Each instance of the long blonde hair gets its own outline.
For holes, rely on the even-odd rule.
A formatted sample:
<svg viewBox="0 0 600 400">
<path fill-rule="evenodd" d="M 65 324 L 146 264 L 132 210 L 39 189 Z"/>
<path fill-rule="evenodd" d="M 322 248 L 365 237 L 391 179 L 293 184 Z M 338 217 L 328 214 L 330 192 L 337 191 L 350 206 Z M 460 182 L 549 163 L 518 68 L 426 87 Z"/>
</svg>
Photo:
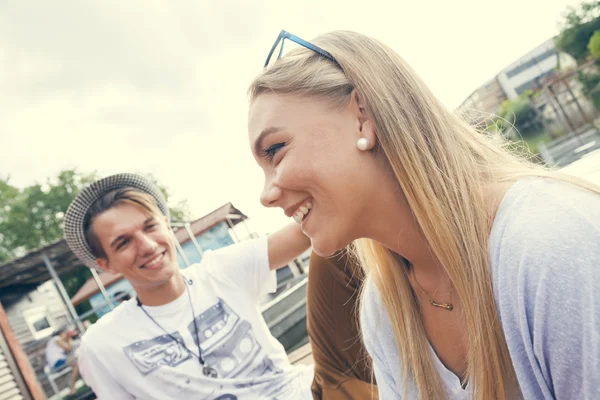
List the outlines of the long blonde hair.
<svg viewBox="0 0 600 400">
<path fill-rule="evenodd" d="M 488 240 L 493 220 L 486 195 L 489 187 L 500 182 L 512 182 L 524 176 L 551 176 L 597 191 L 594 185 L 538 166 L 514 155 L 489 136 L 478 132 L 444 107 L 404 61 L 392 50 L 376 40 L 354 32 L 337 31 L 319 37 L 312 42 L 333 55 L 338 65 L 307 49 L 296 49 L 287 54 L 256 78 L 249 90 L 251 101 L 263 93 L 287 94 L 325 98 L 340 106 L 347 104 L 354 89 L 361 95 L 375 126 L 379 151 L 384 154 L 432 251 L 442 264 L 463 307 L 469 348 L 467 362 L 467 372 L 473 391 L 473 398 L 488 400 L 514 398 L 519 389 L 508 349 L 499 320 L 494 299 L 488 254 Z M 415 297 L 402 258 L 374 240 L 360 239 L 355 242 L 356 249 L 368 277 L 375 282 L 390 318 L 402 364 L 402 376 L 405 382 L 411 377 L 415 382 L 421 399 L 441 399 L 446 397 L 439 375 L 436 370 Z"/>
</svg>

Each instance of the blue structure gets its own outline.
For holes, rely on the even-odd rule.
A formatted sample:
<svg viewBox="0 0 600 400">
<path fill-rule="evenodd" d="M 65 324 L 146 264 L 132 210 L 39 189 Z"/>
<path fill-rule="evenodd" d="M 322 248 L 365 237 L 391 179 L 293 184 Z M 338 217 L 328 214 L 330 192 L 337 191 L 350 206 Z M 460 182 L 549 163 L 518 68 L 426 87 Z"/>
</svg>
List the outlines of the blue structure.
<svg viewBox="0 0 600 400">
<path fill-rule="evenodd" d="M 228 246 L 234 243 L 234 242 L 229 233 L 229 229 L 226 222 L 221 222 L 195 238 L 203 252 Z M 202 257 L 201 256 L 196 249 L 195 244 L 190 240 L 181 245 L 181 246 L 188 261 L 192 264 L 201 262 Z M 178 253 L 178 262 L 181 268 L 185 269 L 187 266 L 182 258 Z"/>
</svg>

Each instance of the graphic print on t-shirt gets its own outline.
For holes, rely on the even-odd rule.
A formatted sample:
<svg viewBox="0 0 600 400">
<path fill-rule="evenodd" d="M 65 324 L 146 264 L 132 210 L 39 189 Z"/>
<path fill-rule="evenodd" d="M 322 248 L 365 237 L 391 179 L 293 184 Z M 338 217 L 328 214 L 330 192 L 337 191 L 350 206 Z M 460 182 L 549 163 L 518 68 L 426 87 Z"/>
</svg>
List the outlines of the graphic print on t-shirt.
<svg viewBox="0 0 600 400">
<path fill-rule="evenodd" d="M 275 369 L 273 362 L 269 359 L 256 339 L 250 323 L 240 318 L 220 297 L 217 302 L 195 318 L 203 358 L 208 366 L 216 370 L 218 378 L 233 378 L 238 377 L 249 378 L 260 377 L 266 374 L 274 374 L 283 372 Z M 125 347 L 124 352 L 133 364 L 142 374 L 146 375 L 163 366 L 175 367 L 190 359 L 197 359 L 182 346 L 183 340 L 180 332 L 174 332 L 172 338 L 166 334 L 147 340 L 139 341 Z M 186 326 L 197 345 L 198 340 L 193 320 Z"/>
<path fill-rule="evenodd" d="M 171 335 L 178 340 L 176 341 L 167 334 L 162 335 L 149 340 L 144 340 L 136 342 L 124 348 L 124 352 L 130 360 L 143 375 L 147 375 L 160 367 L 164 365 L 174 367 L 186 361 L 192 357 L 189 353 L 180 343 L 182 339 L 178 331 Z"/>
<path fill-rule="evenodd" d="M 216 370 L 219 378 L 234 378 L 240 376 L 247 378 L 259 377 L 274 372 L 274 366 L 271 360 L 265 355 L 260 359 L 262 347 L 255 337 L 250 323 L 240 318 L 220 297 L 217 303 L 198 316 L 196 322 L 203 357 L 208 365 Z M 193 321 L 187 327 L 197 344 L 196 330 Z"/>
</svg>

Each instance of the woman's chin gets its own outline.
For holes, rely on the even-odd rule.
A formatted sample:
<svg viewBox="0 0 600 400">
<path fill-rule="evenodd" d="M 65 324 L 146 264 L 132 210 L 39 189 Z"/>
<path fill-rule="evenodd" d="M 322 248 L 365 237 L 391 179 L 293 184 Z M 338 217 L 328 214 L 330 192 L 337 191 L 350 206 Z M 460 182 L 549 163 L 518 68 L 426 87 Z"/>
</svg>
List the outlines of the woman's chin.
<svg viewBox="0 0 600 400">
<path fill-rule="evenodd" d="M 324 241 L 311 238 L 311 242 L 312 250 L 318 255 L 322 257 L 329 257 L 333 255 L 340 250 L 342 250 L 345 246 L 337 246 L 332 243 L 325 243 Z"/>
</svg>

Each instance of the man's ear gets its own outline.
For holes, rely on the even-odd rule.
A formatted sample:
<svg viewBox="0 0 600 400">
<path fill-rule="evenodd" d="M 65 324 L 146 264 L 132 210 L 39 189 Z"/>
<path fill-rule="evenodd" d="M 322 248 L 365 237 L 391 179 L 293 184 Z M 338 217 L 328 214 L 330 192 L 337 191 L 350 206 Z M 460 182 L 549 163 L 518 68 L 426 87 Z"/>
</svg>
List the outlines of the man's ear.
<svg viewBox="0 0 600 400">
<path fill-rule="evenodd" d="M 172 231 L 172 228 L 169 221 L 167 217 L 163 215 L 163 217 L 162 217 L 164 220 L 168 229 Z"/>
</svg>

